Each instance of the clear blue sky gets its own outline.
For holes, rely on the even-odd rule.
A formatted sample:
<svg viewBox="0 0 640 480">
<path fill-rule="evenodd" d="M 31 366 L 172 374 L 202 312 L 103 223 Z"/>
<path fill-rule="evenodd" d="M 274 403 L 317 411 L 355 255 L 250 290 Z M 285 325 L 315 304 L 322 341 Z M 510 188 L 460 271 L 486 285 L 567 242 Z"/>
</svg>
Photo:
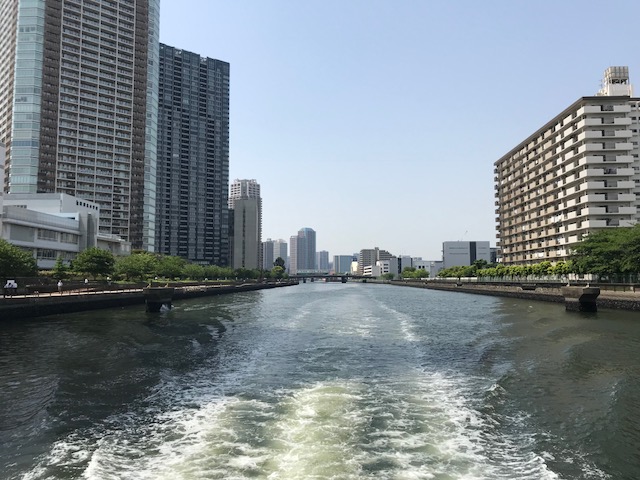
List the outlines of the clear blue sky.
<svg viewBox="0 0 640 480">
<path fill-rule="evenodd" d="M 639 0 L 434 1 L 420 0 L 253 0 L 161 0 L 161 42 L 231 63 L 230 154 L 230 181 L 236 178 L 256 179 L 260 183 L 263 200 L 263 237 L 287 239 L 305 226 L 317 231 L 317 250 L 328 250 L 331 257 L 377 246 L 397 255 L 419 256 L 431 260 L 440 258 L 443 240 L 471 240 L 496 242 L 493 188 L 493 162 L 580 97 L 596 94 L 604 71 L 609 65 L 629 65 L 631 78 L 640 97 L 640 66 L 637 21 L 640 16 Z"/>
</svg>

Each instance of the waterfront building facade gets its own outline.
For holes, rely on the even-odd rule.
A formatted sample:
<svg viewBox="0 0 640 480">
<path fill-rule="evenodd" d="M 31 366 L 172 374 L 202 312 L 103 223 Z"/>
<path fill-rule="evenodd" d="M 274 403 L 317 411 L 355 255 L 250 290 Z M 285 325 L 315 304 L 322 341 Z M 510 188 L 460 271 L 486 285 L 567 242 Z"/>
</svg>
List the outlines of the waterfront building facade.
<svg viewBox="0 0 640 480">
<path fill-rule="evenodd" d="M 502 263 L 512 265 L 567 260 L 573 247 L 591 232 L 603 229 L 637 224 L 640 204 L 640 162 L 639 158 L 640 98 L 634 98 L 627 67 L 612 67 L 606 70 L 602 89 L 594 96 L 581 98 L 560 113 L 501 158 L 495 164 L 495 196 L 498 246 Z"/>
<path fill-rule="evenodd" d="M 231 247 L 232 268 L 263 269 L 262 238 L 262 201 L 260 193 L 260 185 L 254 180 L 240 180 L 236 179 L 231 186 L 228 203 L 233 220 L 233 234 L 231 238 Z"/>
<path fill-rule="evenodd" d="M 0 143 L 5 145 L 4 191 L 11 193 L 65 193 L 99 205 L 101 212 L 98 229 L 101 234 L 119 236 L 133 244 L 134 248 L 153 250 L 155 238 L 155 191 L 159 17 L 159 0 L 113 0 L 101 2 L 86 0 L 63 1 L 59 0 L 0 0 Z"/>
<path fill-rule="evenodd" d="M 159 253 L 182 257 L 194 263 L 226 266 L 230 264 L 229 220 L 228 201 L 229 177 L 229 85 L 230 67 L 228 63 L 162 44 L 160 50 L 158 139 L 157 202 L 158 227 L 156 249 Z"/>
<path fill-rule="evenodd" d="M 470 266 L 477 260 L 484 260 L 489 264 L 491 260 L 490 241 L 448 241 L 443 243 L 443 262 L 444 268 L 448 268 L 456 266 Z M 429 262 L 424 261 L 423 268 L 427 268 Z"/>
</svg>

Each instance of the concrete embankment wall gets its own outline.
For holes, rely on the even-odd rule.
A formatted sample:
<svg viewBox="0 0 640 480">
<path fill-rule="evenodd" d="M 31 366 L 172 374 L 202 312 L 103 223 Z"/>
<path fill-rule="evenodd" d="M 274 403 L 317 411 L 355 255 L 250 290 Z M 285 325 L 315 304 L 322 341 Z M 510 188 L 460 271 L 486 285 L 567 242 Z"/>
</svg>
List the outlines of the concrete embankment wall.
<svg viewBox="0 0 640 480">
<path fill-rule="evenodd" d="M 28 295 L 4 298 L 0 298 L 0 321 L 37 317 L 42 316 L 121 307 L 145 304 L 145 296 L 141 288 L 136 290 L 120 291 L 67 292 L 61 295 L 56 294 L 48 295 Z M 173 301 L 201 297 L 266 289 L 295 285 L 296 283 L 280 282 L 282 283 L 252 283 L 233 285 L 212 285 L 176 287 L 173 297 Z"/>
<path fill-rule="evenodd" d="M 70 293 L 58 296 L 33 296 L 16 297 L 4 299 L 0 305 L 0 320 L 9 320 L 77 312 L 143 304 L 146 300 L 141 292 L 103 292 L 105 293 L 81 294 Z"/>
<path fill-rule="evenodd" d="M 561 303 L 565 303 L 560 284 L 549 286 L 530 284 L 519 284 L 499 285 L 489 284 L 430 282 L 391 281 L 385 282 L 393 285 L 438 290 L 507 297 Z M 597 308 L 607 308 L 640 311 L 640 292 L 629 291 L 625 292 L 611 290 L 607 290 L 605 286 L 600 286 L 601 292 L 597 300 Z"/>
</svg>

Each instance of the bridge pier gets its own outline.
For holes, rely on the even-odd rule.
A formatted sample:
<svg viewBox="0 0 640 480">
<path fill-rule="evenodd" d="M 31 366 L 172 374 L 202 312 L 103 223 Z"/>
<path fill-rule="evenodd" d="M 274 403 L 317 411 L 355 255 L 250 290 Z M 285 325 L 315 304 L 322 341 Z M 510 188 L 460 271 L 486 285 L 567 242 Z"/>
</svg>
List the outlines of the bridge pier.
<svg viewBox="0 0 640 480">
<path fill-rule="evenodd" d="M 172 305 L 172 299 L 174 292 L 174 287 L 150 287 L 143 289 L 144 297 L 145 295 L 146 311 L 149 312 L 159 312 L 163 306 L 170 309 Z"/>
<path fill-rule="evenodd" d="M 597 312 L 597 306 L 596 301 L 601 289 L 597 287 L 584 287 L 576 286 L 574 287 L 568 286 L 562 288 L 562 294 L 564 297 L 566 310 L 570 311 L 593 312 Z"/>
</svg>

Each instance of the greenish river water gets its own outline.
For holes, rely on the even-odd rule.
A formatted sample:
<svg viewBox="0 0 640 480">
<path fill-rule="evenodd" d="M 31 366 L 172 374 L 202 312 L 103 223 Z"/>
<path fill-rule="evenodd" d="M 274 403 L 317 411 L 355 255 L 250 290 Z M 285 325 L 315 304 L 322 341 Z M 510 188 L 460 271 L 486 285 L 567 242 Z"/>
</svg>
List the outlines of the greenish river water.
<svg viewBox="0 0 640 480">
<path fill-rule="evenodd" d="M 0 323 L 0 478 L 9 479 L 587 479 L 636 479 L 640 477 L 640 317 L 634 312 L 602 311 L 595 314 L 566 313 L 562 305 L 466 294 L 367 284 L 312 283 L 291 287 L 183 301 L 168 312 L 148 315 L 141 306 Z"/>
</svg>

